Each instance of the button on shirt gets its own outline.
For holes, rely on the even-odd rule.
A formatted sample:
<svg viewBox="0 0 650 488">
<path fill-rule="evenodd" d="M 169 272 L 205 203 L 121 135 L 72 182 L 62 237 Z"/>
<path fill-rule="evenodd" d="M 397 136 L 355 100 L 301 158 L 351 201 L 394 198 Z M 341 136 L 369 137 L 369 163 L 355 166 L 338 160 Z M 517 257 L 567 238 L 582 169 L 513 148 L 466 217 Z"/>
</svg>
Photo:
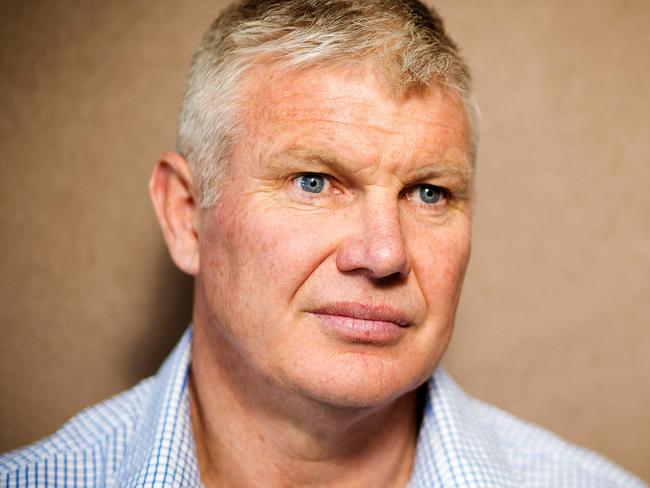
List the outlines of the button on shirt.
<svg viewBox="0 0 650 488">
<path fill-rule="evenodd" d="M 130 390 L 84 411 L 69 421 L 55 434 L 33 445 L 0 456 L 0 487 L 201 487 L 189 412 L 188 380 L 190 361 L 191 328 L 182 339 L 154 377 L 145 380 Z M 409 488 L 440 487 L 611 487 L 630 488 L 648 486 L 595 453 L 570 445 L 552 434 L 465 395 L 442 369 L 438 368 L 428 383 L 428 393 L 417 443 L 416 456 Z"/>
</svg>

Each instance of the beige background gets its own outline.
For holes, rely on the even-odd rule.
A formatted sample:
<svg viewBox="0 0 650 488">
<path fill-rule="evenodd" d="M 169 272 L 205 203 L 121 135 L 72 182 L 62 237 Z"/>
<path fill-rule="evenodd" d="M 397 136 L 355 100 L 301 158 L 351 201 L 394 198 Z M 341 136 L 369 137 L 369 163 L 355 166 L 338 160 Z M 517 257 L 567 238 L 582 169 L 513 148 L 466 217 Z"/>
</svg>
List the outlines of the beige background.
<svg viewBox="0 0 650 488">
<path fill-rule="evenodd" d="M 469 392 L 608 456 L 650 481 L 650 329 L 650 191 L 650 3 L 646 0 L 544 0 L 442 0 L 437 3 L 475 72 L 476 88 L 484 116 L 479 164 L 474 253 L 454 338 L 445 365 Z M 147 175 L 160 152 L 174 147 L 175 120 L 185 71 L 200 35 L 223 3 L 203 0 L 192 2 L 131 0 L 103 1 L 24 1 L 0 2 L 0 148 L 0 451 L 15 447 L 49 433 L 83 407 L 106 398 L 154 372 L 190 320 L 191 282 L 173 269 L 165 253 L 146 194 Z"/>
</svg>

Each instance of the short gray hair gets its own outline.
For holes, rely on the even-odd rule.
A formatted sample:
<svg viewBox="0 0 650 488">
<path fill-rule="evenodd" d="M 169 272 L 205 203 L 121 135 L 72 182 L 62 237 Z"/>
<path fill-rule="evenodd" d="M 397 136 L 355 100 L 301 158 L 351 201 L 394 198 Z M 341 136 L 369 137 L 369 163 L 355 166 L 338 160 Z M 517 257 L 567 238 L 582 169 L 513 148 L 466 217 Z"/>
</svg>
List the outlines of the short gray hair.
<svg viewBox="0 0 650 488">
<path fill-rule="evenodd" d="M 474 162 L 478 140 L 477 108 L 471 94 L 471 81 L 468 68 L 460 56 L 456 45 L 446 33 L 441 19 L 435 11 L 416 0 L 244 0 L 229 7 L 215 20 L 205 34 L 193 59 L 186 82 L 178 125 L 177 150 L 187 160 L 200 190 L 200 205 L 208 208 L 218 200 L 219 184 L 226 170 L 237 124 L 238 103 L 235 86 L 244 73 L 263 57 L 272 59 L 286 68 L 299 68 L 320 65 L 349 65 L 370 60 L 379 66 L 385 80 L 394 88 L 406 90 L 414 86 L 435 84 L 456 90 L 462 100 L 470 128 L 470 161 Z"/>
</svg>

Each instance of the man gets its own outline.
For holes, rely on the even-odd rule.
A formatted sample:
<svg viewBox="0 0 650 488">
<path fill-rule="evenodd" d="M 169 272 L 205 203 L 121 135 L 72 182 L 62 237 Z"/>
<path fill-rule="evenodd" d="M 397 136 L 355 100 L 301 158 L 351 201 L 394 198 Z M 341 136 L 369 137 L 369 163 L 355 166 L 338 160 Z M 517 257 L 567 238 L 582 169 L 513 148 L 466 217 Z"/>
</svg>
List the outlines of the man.
<svg viewBox="0 0 650 488">
<path fill-rule="evenodd" d="M 478 131 L 467 69 L 437 15 L 414 0 L 253 0 L 233 6 L 221 15 L 206 34 L 191 66 L 180 116 L 177 153 L 164 154 L 154 170 L 149 189 L 170 255 L 178 267 L 196 278 L 192 326 L 156 376 L 125 393 L 79 415 L 48 440 L 0 458 L 0 479 L 7 486 L 366 486 L 370 487 L 429 486 L 642 486 L 641 482 L 598 457 L 465 396 L 437 365 L 448 344 L 470 250 L 473 174 Z"/>
</svg>

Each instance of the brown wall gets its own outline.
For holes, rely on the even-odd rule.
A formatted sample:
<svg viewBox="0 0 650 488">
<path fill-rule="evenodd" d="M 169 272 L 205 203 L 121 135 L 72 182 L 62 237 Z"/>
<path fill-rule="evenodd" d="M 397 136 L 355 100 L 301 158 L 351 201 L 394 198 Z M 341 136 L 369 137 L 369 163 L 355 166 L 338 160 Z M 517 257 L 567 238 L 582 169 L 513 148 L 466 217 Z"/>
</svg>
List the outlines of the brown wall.
<svg viewBox="0 0 650 488">
<path fill-rule="evenodd" d="M 437 3 L 475 71 L 477 93 L 484 115 L 479 165 L 474 253 L 454 340 L 445 365 L 469 392 L 606 455 L 645 478 L 650 480 L 650 385 L 650 290 L 650 158 L 650 3 L 646 0 L 545 0 L 441 0 Z M 1 2 L 0 63 L 0 252 L 0 450 L 10 449 L 51 432 L 76 411 L 119 391 L 154 371 L 188 323 L 192 283 L 173 269 L 165 253 L 146 194 L 148 174 L 159 152 L 174 147 L 174 127 L 184 73 L 200 34 L 223 3 L 195 0 L 191 10 L 172 0 Z"/>
</svg>

